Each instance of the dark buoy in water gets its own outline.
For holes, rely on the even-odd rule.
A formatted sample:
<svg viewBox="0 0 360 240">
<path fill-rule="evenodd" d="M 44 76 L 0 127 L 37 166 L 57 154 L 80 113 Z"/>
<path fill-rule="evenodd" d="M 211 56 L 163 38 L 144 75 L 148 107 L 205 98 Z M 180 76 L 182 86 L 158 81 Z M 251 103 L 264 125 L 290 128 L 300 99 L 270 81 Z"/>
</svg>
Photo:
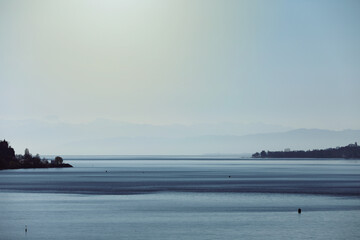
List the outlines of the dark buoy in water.
<svg viewBox="0 0 360 240">
<path fill-rule="evenodd" d="M 298 210 L 298 214 L 301 214 L 301 210 L 302 211 L 300 207 Z"/>
<path fill-rule="evenodd" d="M 27 225 L 25 225 L 25 233 L 27 233 Z"/>
<path fill-rule="evenodd" d="M 230 178 L 231 178 L 231 176 L 227 176 Z"/>
</svg>

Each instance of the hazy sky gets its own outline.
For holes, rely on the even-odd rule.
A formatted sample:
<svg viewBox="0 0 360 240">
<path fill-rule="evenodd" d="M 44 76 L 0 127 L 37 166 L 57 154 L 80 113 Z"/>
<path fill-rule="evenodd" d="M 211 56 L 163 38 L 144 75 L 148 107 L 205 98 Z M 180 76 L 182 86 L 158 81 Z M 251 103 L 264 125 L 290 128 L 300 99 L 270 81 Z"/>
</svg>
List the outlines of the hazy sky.
<svg viewBox="0 0 360 240">
<path fill-rule="evenodd" d="M 269 1 L 153 0 L 49 1 L 0 1 L 0 119 L 58 119 L 69 122 L 86 122 L 102 118 L 134 123 L 167 124 L 181 123 L 190 124 L 227 122 L 276 124 L 294 128 L 360 129 L 360 1 L 319 1 L 307 0 Z"/>
</svg>

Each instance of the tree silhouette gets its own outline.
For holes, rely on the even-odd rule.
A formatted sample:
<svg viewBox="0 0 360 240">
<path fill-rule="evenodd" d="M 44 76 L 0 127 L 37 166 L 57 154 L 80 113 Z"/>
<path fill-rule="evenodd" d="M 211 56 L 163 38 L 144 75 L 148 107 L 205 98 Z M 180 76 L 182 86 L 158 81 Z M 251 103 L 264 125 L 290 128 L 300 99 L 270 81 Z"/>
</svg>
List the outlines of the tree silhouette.
<svg viewBox="0 0 360 240">
<path fill-rule="evenodd" d="M 24 159 L 29 161 L 32 160 L 32 157 L 31 153 L 30 153 L 28 148 L 26 148 L 24 152 Z"/>
<path fill-rule="evenodd" d="M 9 145 L 7 141 L 3 140 L 4 141 L 0 141 L 0 169 L 13 168 L 14 168 L 18 165 L 15 157 L 15 153 L 14 149 L 10 146 Z"/>
<path fill-rule="evenodd" d="M 56 157 L 54 162 L 50 163 L 45 159 L 41 159 L 39 154 L 32 156 L 28 148 L 25 148 L 24 155 L 18 154 L 20 155 L 15 155 L 15 151 L 9 144 L 7 141 L 3 140 L 4 141 L 0 141 L 0 169 L 8 169 L 31 168 L 45 168 L 72 167 L 70 164 L 64 163 L 62 158 L 58 156 Z"/>
<path fill-rule="evenodd" d="M 61 165 L 63 162 L 63 160 L 60 156 L 56 156 L 58 157 L 55 157 L 55 164 L 57 165 Z"/>
</svg>

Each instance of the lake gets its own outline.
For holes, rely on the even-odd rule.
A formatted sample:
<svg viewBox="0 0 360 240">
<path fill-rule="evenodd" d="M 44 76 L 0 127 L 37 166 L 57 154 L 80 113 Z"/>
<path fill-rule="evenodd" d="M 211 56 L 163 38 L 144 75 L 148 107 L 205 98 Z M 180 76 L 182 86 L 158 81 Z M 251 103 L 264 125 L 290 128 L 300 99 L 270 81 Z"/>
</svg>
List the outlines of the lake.
<svg viewBox="0 0 360 240">
<path fill-rule="evenodd" d="M 64 161 L 72 164 L 75 168 L 51 169 L 28 169 L 0 171 L 0 240 L 33 239 L 217 239 L 360 239 L 360 160 L 298 160 L 269 160 L 204 158 L 200 159 L 183 157 L 177 158 L 122 159 L 113 158 L 109 160 L 103 157 L 89 160 L 85 157 L 81 159 L 69 159 Z M 297 213 L 298 208 L 302 208 L 302 214 Z M 25 224 L 28 230 L 25 234 Z"/>
</svg>

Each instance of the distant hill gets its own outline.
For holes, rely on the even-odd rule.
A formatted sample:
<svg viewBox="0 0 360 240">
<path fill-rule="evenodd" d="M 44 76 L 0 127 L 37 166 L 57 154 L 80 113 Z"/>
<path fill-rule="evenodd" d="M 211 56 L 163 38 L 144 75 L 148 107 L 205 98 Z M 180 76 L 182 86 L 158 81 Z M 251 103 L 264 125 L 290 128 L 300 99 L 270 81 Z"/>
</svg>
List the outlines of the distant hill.
<svg viewBox="0 0 360 240">
<path fill-rule="evenodd" d="M 305 151 L 301 150 L 293 151 L 288 150 L 280 151 L 265 151 L 257 152 L 252 155 L 253 158 L 335 158 L 356 159 L 360 159 L 360 146 L 357 145 L 357 141 L 353 144 L 350 144 L 346 146 L 333 148 L 321 149 L 316 149 Z"/>
</svg>

